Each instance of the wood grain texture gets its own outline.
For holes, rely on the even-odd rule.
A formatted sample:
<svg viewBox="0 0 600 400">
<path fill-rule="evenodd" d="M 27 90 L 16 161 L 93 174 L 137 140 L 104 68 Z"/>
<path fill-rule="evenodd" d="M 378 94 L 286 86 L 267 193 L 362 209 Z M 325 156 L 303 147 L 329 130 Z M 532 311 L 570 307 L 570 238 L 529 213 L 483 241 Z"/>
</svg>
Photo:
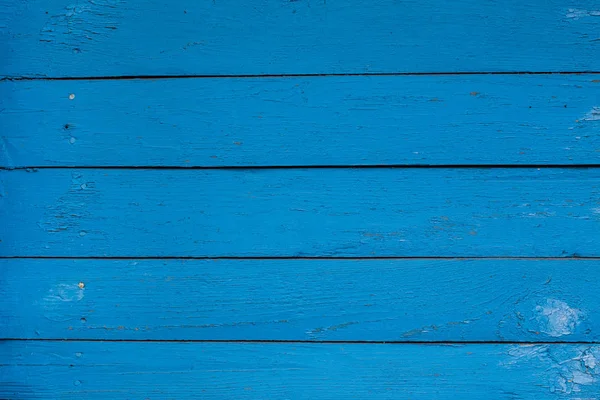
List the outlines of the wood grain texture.
<svg viewBox="0 0 600 400">
<path fill-rule="evenodd" d="M 489 75 L 485 76 L 411 76 L 218 79 L 82 81 L 24 81 L 0 83 L 0 124 L 1 128 L 0 167 L 51 166 L 248 166 L 442 164 L 600 164 L 600 79 L 596 76 Z"/>
<path fill-rule="evenodd" d="M 596 398 L 600 390 L 600 347 L 596 345 L 474 345 L 467 346 L 346 344 L 342 345 L 314 344 L 182 343 L 42 342 L 5 342 L 0 344 L 0 358 L 6 361 L 0 368 L 0 397 L 14 399 L 46 398 L 65 399 L 147 398 L 208 399 L 234 398 L 239 399 L 346 399 L 350 398 L 389 399 L 527 399 L 556 400 Z"/>
<path fill-rule="evenodd" d="M 594 287 L 600 272 L 600 260 L 222 260 L 34 260 L 0 259 L 0 338 L 223 340 L 388 341 L 600 341 L 600 294 Z"/>
<path fill-rule="evenodd" d="M 517 168 L 513 169 L 406 169 L 389 168 L 347 169 L 145 170 L 50 169 L 0 171 L 3 195 L 0 199 L 0 256 L 393 256 L 600 256 L 600 169 Z"/>
<path fill-rule="evenodd" d="M 309 1 L 228 0 L 222 1 L 152 0 L 141 2 L 122 0 L 99 0 L 75 3 L 71 0 L 37 0 L 15 1 L 5 0 L 0 3 L 0 75 L 13 77 L 32 76 L 68 77 L 117 75 L 246 74 L 273 74 L 472 71 L 587 71 L 600 69 L 598 33 L 600 29 L 600 8 L 595 0 L 483 1 L 479 0 L 377 1 Z"/>
</svg>

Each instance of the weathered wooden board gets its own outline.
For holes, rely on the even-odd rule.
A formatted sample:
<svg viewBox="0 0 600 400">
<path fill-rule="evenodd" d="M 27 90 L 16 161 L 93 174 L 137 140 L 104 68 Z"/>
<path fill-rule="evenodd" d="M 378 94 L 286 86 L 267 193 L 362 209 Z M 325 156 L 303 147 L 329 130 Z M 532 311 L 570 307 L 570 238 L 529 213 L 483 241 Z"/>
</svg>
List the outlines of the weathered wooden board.
<svg viewBox="0 0 600 400">
<path fill-rule="evenodd" d="M 600 164 L 600 75 L 490 75 L 486 76 L 410 76 L 217 79 L 82 81 L 25 81 L 0 83 L 1 167 L 54 166 L 257 166 L 414 164 Z"/>
<path fill-rule="evenodd" d="M 583 168 L 565 169 L 546 168 L 478 169 L 326 168 L 316 169 L 154 170 L 142 169 L 53 169 L 0 171 L 0 182 L 3 186 L 0 207 L 0 256 L 394 256 L 600 256 L 600 170 Z"/>
<path fill-rule="evenodd" d="M 140 2 L 124 0 L 98 0 L 83 2 L 68 0 L 5 0 L 0 3 L 0 75 L 13 77 L 32 76 L 70 77 L 76 76 L 216 74 L 274 74 L 465 71 L 574 71 L 599 70 L 600 5 L 593 0 L 484 1 L 480 0 L 376 1 L 305 1 L 231 0 L 219 1 L 151 0 Z"/>
<path fill-rule="evenodd" d="M 600 260 L 463 260 L 118 260 L 42 260 L 0 259 L 0 338 L 18 338 L 220 340 L 401 341 L 600 341 L 600 292 L 594 289 L 600 273 Z"/>
<path fill-rule="evenodd" d="M 493 399 L 595 399 L 600 391 L 600 345 L 422 345 L 247 343 L 83 342 L 30 342 L 18 341 L 0 343 L 0 358 L 4 360 L 0 370 L 0 397 L 14 399 L 46 398 L 61 399 L 104 399 L 108 398 L 159 399 L 349 399 Z"/>
</svg>

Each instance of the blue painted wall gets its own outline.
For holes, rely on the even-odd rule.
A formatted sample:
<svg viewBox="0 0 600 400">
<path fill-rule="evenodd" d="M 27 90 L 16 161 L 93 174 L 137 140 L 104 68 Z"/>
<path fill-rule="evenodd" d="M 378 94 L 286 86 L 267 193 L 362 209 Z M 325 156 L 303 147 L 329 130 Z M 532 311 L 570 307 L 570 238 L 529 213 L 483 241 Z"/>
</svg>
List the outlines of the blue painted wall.
<svg viewBox="0 0 600 400">
<path fill-rule="evenodd" d="M 0 0 L 0 399 L 351 399 L 600 399 L 600 168 L 600 4 L 589 0 L 479 1 L 246 1 Z"/>
</svg>

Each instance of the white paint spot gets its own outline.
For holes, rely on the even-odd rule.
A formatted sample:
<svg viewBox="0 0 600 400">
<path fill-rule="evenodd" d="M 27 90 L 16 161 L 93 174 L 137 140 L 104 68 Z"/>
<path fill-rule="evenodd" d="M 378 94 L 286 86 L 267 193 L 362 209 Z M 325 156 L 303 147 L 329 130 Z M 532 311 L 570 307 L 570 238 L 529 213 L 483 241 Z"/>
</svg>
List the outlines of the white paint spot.
<svg viewBox="0 0 600 400">
<path fill-rule="evenodd" d="M 569 307 L 568 304 L 562 301 L 553 299 L 547 299 L 546 304 L 541 306 L 536 306 L 535 311 L 537 314 L 536 319 L 540 325 L 540 331 L 554 337 L 573 334 L 583 315 L 580 310 Z"/>
<path fill-rule="evenodd" d="M 600 121 L 600 107 L 596 106 L 594 107 L 587 113 L 583 119 L 585 121 Z"/>
<path fill-rule="evenodd" d="M 64 284 L 59 284 L 50 289 L 44 299 L 47 304 L 53 304 L 61 302 L 66 302 L 79 301 L 84 298 L 84 290 L 78 286 L 80 284 L 66 284 L 62 283 Z"/>
<path fill-rule="evenodd" d="M 75 98 L 75 94 L 71 93 L 70 95 L 69 93 L 69 99 L 72 100 Z"/>
<path fill-rule="evenodd" d="M 569 9 L 566 15 L 566 18 L 577 20 L 581 18 L 593 16 L 600 16 L 600 11 L 598 10 L 591 10 L 573 9 Z"/>
<path fill-rule="evenodd" d="M 74 137 L 70 137 L 69 139 L 69 143 L 72 144 L 74 144 L 76 142 L 76 138 Z"/>
</svg>

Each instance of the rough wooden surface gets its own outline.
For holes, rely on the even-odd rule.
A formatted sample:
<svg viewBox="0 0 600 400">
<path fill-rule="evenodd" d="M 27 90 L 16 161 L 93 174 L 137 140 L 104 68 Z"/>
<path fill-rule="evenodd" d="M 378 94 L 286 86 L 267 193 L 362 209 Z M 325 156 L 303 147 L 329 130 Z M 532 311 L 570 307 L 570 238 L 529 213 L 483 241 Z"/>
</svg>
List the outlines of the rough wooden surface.
<svg viewBox="0 0 600 400">
<path fill-rule="evenodd" d="M 6 260 L 0 260 L 0 294 L 3 299 L 0 310 L 0 337 L 18 338 L 219 340 L 399 341 L 600 341 L 600 293 L 594 289 L 600 266 L 600 260 L 308 260 Z"/>
<path fill-rule="evenodd" d="M 413 76 L 276 78 L 256 79 L 186 79 L 79 81 L 25 81 L 0 83 L 0 167 L 53 166 L 246 166 L 471 164 L 600 164 L 600 75 L 494 75 L 490 76 Z"/>
<path fill-rule="evenodd" d="M 600 256 L 600 169 L 517 168 L 513 169 L 340 169 L 329 169 L 153 170 L 52 169 L 0 171 L 0 182 L 3 186 L 0 213 L 0 255 L 5 256 L 407 256 Z"/>
<path fill-rule="evenodd" d="M 423 399 L 598 400 L 600 389 L 600 293 L 596 290 L 600 257 L 600 168 L 600 36 L 600 6 L 596 0 L 503 1 L 481 0 L 374 1 L 167 0 L 0 0 L 0 399 Z"/>
<path fill-rule="evenodd" d="M 276 74 L 469 71 L 586 71 L 600 69 L 598 33 L 600 29 L 600 7 L 595 0 L 494 1 L 482 0 L 375 1 L 306 1 L 230 0 L 220 1 L 152 0 L 141 2 L 122 0 L 98 0 L 83 2 L 68 0 L 3 0 L 0 5 L 0 75 L 13 77 L 32 76 L 70 77 L 77 76 L 214 74 Z"/>
<path fill-rule="evenodd" d="M 227 343 L 206 343 L 24 342 L 0 343 L 0 357 L 4 360 L 0 370 L 0 397 L 15 399 L 44 398 L 67 399 L 104 399 L 109 398 L 154 399 L 221 399 L 225 398 L 246 399 L 346 399 L 350 398 L 371 399 L 529 399 L 544 400 L 595 399 L 600 391 L 600 347 L 596 345 L 420 345 Z"/>
</svg>

